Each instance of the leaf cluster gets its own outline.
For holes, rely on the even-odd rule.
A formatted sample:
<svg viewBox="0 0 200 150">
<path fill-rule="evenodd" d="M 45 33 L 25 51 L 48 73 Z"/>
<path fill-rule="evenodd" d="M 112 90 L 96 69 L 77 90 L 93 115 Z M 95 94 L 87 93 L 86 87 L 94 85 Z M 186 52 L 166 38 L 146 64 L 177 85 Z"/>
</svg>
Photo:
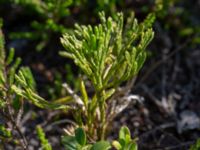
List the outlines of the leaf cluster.
<svg viewBox="0 0 200 150">
<path fill-rule="evenodd" d="M 7 57 L 6 58 L 6 54 L 4 44 L 4 39 L 2 31 L 0 29 L 0 107 L 3 107 L 9 104 L 13 103 L 13 101 L 18 100 L 20 97 L 29 100 L 34 104 L 39 107 L 43 108 L 60 109 L 67 108 L 67 106 L 61 105 L 55 103 L 51 103 L 45 100 L 36 93 L 35 87 L 36 85 L 32 74 L 30 69 L 27 67 L 19 67 L 21 60 L 20 58 L 14 58 L 14 54 L 15 50 L 11 48 Z M 8 101 L 10 98 L 9 102 Z"/>
<path fill-rule="evenodd" d="M 136 141 L 131 139 L 131 135 L 129 130 L 128 127 L 124 126 L 122 127 L 121 128 L 119 134 L 119 139 L 112 142 L 112 144 L 111 145 L 109 141 L 100 141 L 93 143 L 88 143 L 87 140 L 85 131 L 81 128 L 77 128 L 75 131 L 75 135 L 74 136 L 70 135 L 66 135 L 62 137 L 62 142 L 66 150 L 107 150 L 112 148 L 112 146 L 118 150 L 137 150 L 137 146 Z"/>
<path fill-rule="evenodd" d="M 89 25 L 88 26 L 80 25 L 76 24 L 73 34 L 66 33 L 61 40 L 62 43 L 66 50 L 66 51 L 61 52 L 61 55 L 69 57 L 73 59 L 75 63 L 79 66 L 84 73 L 92 82 L 96 90 L 99 90 L 112 87 L 117 86 L 121 83 L 131 78 L 138 73 L 142 66 L 145 60 L 146 56 L 145 49 L 152 39 L 154 34 L 151 28 L 142 23 L 140 25 L 137 21 L 133 16 L 127 20 L 127 26 L 124 25 L 124 18 L 122 13 L 118 13 L 116 19 L 109 18 L 107 20 L 104 13 L 100 13 L 101 24 L 93 27 Z M 148 20 L 145 22 L 150 22 L 153 18 L 153 16 L 149 16 Z"/>
<path fill-rule="evenodd" d="M 35 89 L 35 82 L 30 69 L 27 67 L 19 67 L 21 59 L 17 58 L 14 62 L 14 49 L 12 49 L 6 58 L 3 35 L 0 31 L 0 84 L 1 92 L 0 103 L 3 108 L 9 110 L 8 106 L 12 104 L 14 99 L 21 101 L 27 100 L 38 107 L 46 109 L 74 109 L 76 123 L 86 129 L 86 133 L 80 128 L 75 131 L 75 136 L 66 136 L 62 139 L 66 149 L 80 149 L 96 150 L 101 149 L 105 150 L 111 148 L 110 142 L 104 141 L 108 125 L 107 110 L 107 100 L 112 96 L 122 83 L 131 79 L 139 72 L 146 58 L 146 48 L 149 43 L 153 39 L 154 33 L 151 26 L 155 18 L 153 14 L 151 14 L 142 22 L 139 24 L 133 13 L 127 20 L 124 20 L 123 13 L 118 13 L 114 19 L 110 17 L 106 18 L 103 12 L 99 14 L 101 23 L 94 26 L 88 25 L 88 26 L 76 24 L 74 32 L 67 33 L 61 38 L 61 42 L 66 50 L 61 52 L 60 54 L 71 58 L 87 77 L 91 82 L 95 90 L 93 96 L 89 97 L 83 78 L 80 79 L 80 87 L 81 97 L 75 94 L 73 90 L 66 84 L 62 84 L 76 104 L 72 106 L 47 101 L 38 95 Z M 136 150 L 137 148 L 134 140 L 132 140 L 128 128 L 124 127 L 120 130 L 119 141 L 113 142 L 115 148 L 121 150 L 125 149 Z M 43 147 L 46 145 L 46 149 L 51 149 L 41 128 L 37 128 L 39 138 Z M 95 144 L 87 143 L 86 134 L 91 140 L 101 140 Z"/>
<path fill-rule="evenodd" d="M 29 101 L 35 105 L 41 108 L 50 109 L 66 109 L 69 107 L 68 106 L 46 101 L 36 93 L 36 84 L 30 69 L 27 67 L 20 67 L 21 59 L 19 58 L 15 58 L 15 50 L 12 48 L 9 50 L 8 55 L 6 54 L 4 37 L 1 29 L 0 32 L 0 113 L 3 118 L 1 119 L 6 120 L 0 126 L 0 139 L 4 140 L 4 138 L 9 138 L 12 136 L 11 132 L 14 133 L 16 132 L 12 131 L 11 131 L 6 128 L 6 123 L 10 123 L 15 127 L 17 132 L 24 140 L 21 144 L 25 149 L 26 147 L 26 143 L 25 139 L 18 126 L 20 120 L 23 112 L 24 106 L 23 107 L 24 101 L 24 100 L 28 100 Z M 38 130 L 38 133 L 42 133 L 41 130 Z M 14 140 L 14 136 L 12 140 L 10 141 Z M 40 134 L 41 136 L 42 138 L 42 134 Z"/>
<path fill-rule="evenodd" d="M 119 137 L 118 141 L 113 141 L 112 144 L 117 150 L 137 150 L 138 148 L 137 149 L 137 144 L 135 139 L 131 139 L 131 134 L 128 128 L 129 127 L 124 126 L 122 127 L 121 128 L 119 133 Z"/>
<path fill-rule="evenodd" d="M 65 33 L 61 39 L 61 42 L 65 48 L 65 51 L 61 51 L 60 54 L 65 57 L 68 57 L 74 60 L 75 64 L 78 66 L 91 82 L 95 90 L 94 96 L 90 99 L 88 96 L 87 90 L 85 88 L 84 81 L 81 82 L 80 88 L 82 96 L 82 102 L 84 106 L 82 110 L 85 114 L 86 118 L 86 125 L 89 130 L 92 127 L 98 126 L 100 129 L 95 132 L 100 132 L 98 138 L 104 139 L 104 134 L 105 134 L 107 118 L 106 113 L 106 101 L 114 94 L 116 90 L 122 83 L 131 79 L 138 73 L 142 66 L 146 58 L 146 52 L 145 50 L 147 46 L 153 38 L 154 34 L 151 27 L 153 22 L 155 18 L 153 14 L 148 15 L 146 19 L 142 23 L 138 23 L 137 19 L 135 18 L 133 13 L 127 20 L 124 20 L 123 13 L 118 13 L 114 19 L 110 17 L 106 18 L 103 12 L 99 14 L 101 23 L 95 26 L 87 25 L 81 25 L 75 24 L 75 29 L 73 33 Z M 89 131 L 91 135 L 94 134 L 95 131 Z M 78 119 L 82 118 L 80 113 Z"/>
</svg>

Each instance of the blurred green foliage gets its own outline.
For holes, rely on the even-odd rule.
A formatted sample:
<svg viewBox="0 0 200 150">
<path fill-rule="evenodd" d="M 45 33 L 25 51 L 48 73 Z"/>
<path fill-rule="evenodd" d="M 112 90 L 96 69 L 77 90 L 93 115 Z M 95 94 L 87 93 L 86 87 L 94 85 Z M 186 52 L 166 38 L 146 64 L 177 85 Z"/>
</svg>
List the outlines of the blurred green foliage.
<svg viewBox="0 0 200 150">
<path fill-rule="evenodd" d="M 40 126 L 38 126 L 36 127 L 37 135 L 41 143 L 41 148 L 44 150 L 52 150 L 52 147 L 47 139 L 46 140 L 45 134 L 43 130 Z"/>
<path fill-rule="evenodd" d="M 198 139 L 195 144 L 191 145 L 190 150 L 199 150 L 200 148 L 200 139 Z"/>
<path fill-rule="evenodd" d="M 9 36 L 12 38 L 25 38 L 35 40 L 39 40 L 39 42 L 36 47 L 36 50 L 40 51 L 41 50 L 45 48 L 48 43 L 53 39 L 51 39 L 55 34 L 53 33 L 64 33 L 67 29 L 61 24 L 60 23 L 61 19 L 71 14 L 68 8 L 74 2 L 71 0 L 43 0 L 45 1 L 39 0 L 11 0 L 10 2 L 22 7 L 26 10 L 30 10 L 34 11 L 39 18 L 42 18 L 39 20 L 33 20 L 31 23 L 31 27 L 35 30 L 32 32 L 19 32 L 13 33 Z"/>
</svg>

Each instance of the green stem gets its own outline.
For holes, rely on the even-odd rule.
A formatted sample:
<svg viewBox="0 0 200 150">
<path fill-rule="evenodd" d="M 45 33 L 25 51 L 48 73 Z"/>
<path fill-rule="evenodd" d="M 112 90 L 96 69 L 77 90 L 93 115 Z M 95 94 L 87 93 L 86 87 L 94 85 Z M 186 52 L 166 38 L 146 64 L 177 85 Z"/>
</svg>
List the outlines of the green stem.
<svg viewBox="0 0 200 150">
<path fill-rule="evenodd" d="M 103 90 L 104 91 L 100 92 L 100 94 L 98 98 L 99 98 L 99 102 L 100 116 L 100 122 L 99 133 L 99 137 L 98 137 L 100 140 L 104 140 L 105 139 L 105 135 L 106 125 L 105 127 L 106 121 L 106 116 L 105 101 L 105 91 Z"/>
</svg>

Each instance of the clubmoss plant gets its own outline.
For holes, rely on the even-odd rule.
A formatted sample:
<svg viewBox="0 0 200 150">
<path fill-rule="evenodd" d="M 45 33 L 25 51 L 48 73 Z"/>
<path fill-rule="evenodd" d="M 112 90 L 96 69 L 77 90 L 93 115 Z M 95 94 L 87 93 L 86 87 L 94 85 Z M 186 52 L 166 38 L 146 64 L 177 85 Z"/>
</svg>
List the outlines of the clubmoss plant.
<svg viewBox="0 0 200 150">
<path fill-rule="evenodd" d="M 89 25 L 88 26 L 76 24 L 74 32 L 64 34 L 61 41 L 66 50 L 59 53 L 63 56 L 73 59 L 76 65 L 78 66 L 91 82 L 95 91 L 92 97 L 89 97 L 85 88 L 85 84 L 83 80 L 81 82 L 81 92 L 82 96 L 75 100 L 81 105 L 78 109 L 79 113 L 77 122 L 86 129 L 88 134 L 91 138 L 104 140 L 106 131 L 108 126 L 109 114 L 108 105 L 107 107 L 108 101 L 114 100 L 112 97 L 119 92 L 119 86 L 123 83 L 132 79 L 140 70 L 146 58 L 146 52 L 145 50 L 147 46 L 153 38 L 154 34 L 151 27 L 152 23 L 154 19 L 154 15 L 150 14 L 142 23 L 138 23 L 137 19 L 135 19 L 133 14 L 126 20 L 124 20 L 123 13 L 117 13 L 115 20 L 112 17 L 106 18 L 103 12 L 99 14 L 101 23 L 93 27 Z M 84 119 L 82 116 L 84 113 Z"/>
</svg>

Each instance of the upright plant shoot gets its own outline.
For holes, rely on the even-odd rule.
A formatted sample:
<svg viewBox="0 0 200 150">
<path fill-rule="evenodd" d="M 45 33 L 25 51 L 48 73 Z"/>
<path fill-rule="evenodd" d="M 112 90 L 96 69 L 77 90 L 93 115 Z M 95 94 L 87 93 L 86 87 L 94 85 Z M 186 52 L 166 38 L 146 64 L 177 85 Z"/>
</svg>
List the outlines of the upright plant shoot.
<svg viewBox="0 0 200 150">
<path fill-rule="evenodd" d="M 109 99 L 112 100 L 112 95 L 116 92 L 120 85 L 120 84 L 133 78 L 139 71 L 143 65 L 146 58 L 146 52 L 145 50 L 147 46 L 153 38 L 154 34 L 152 30 L 152 23 L 154 19 L 154 15 L 150 14 L 142 23 L 138 23 L 137 19 L 135 19 L 133 14 L 126 20 L 124 20 L 123 13 L 117 13 L 116 18 L 106 18 L 103 12 L 99 14 L 101 23 L 93 27 L 89 25 L 88 26 L 75 24 L 75 29 L 73 33 L 65 33 L 61 39 L 61 41 L 66 50 L 61 52 L 60 55 L 68 57 L 73 59 L 76 65 L 81 68 L 82 71 L 87 77 L 91 82 L 93 86 L 95 91 L 93 96 L 89 97 L 85 89 L 84 81 L 81 82 L 81 88 L 82 98 L 83 104 L 81 113 L 85 113 L 85 118 L 79 125 L 84 127 L 87 131 L 90 136 L 96 135 L 97 138 L 103 140 L 105 137 L 105 132 L 107 128 L 107 102 Z"/>
</svg>

